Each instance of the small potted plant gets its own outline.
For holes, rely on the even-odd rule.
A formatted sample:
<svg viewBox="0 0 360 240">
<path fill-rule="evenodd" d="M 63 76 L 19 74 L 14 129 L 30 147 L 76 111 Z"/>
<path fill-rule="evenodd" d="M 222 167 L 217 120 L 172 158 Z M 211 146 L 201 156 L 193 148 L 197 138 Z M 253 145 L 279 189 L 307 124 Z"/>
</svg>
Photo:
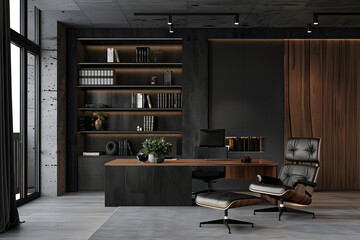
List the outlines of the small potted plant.
<svg viewBox="0 0 360 240">
<path fill-rule="evenodd" d="M 145 154 L 148 154 L 149 161 L 153 163 L 160 163 L 164 162 L 164 155 L 168 155 L 171 151 L 172 145 L 171 143 L 166 141 L 164 137 L 158 138 L 152 138 L 147 139 L 142 143 L 142 147 L 141 152 Z"/>
<path fill-rule="evenodd" d="M 103 123 L 102 120 L 103 122 L 106 118 L 106 114 L 105 114 L 102 112 L 98 111 L 94 111 L 93 114 L 94 117 L 97 117 L 97 120 L 95 122 L 95 129 L 98 130 L 102 130 Z"/>
</svg>

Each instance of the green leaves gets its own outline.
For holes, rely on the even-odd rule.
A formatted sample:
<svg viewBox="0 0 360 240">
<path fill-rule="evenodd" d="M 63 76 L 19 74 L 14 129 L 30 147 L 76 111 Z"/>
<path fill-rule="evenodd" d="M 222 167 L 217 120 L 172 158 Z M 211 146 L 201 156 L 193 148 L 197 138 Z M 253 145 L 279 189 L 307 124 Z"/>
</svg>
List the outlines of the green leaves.
<svg viewBox="0 0 360 240">
<path fill-rule="evenodd" d="M 104 120 L 108 117 L 107 116 L 105 113 L 98 111 L 94 111 L 93 114 L 93 116 L 98 117 L 102 120 Z"/>
<path fill-rule="evenodd" d="M 158 154 L 160 152 L 161 152 L 165 155 L 169 154 L 171 151 L 172 145 L 170 142 L 166 142 L 165 138 L 164 137 L 158 138 L 153 137 L 153 138 L 146 139 L 142 144 L 142 147 L 141 152 L 147 154 L 153 154 L 156 158 Z"/>
</svg>

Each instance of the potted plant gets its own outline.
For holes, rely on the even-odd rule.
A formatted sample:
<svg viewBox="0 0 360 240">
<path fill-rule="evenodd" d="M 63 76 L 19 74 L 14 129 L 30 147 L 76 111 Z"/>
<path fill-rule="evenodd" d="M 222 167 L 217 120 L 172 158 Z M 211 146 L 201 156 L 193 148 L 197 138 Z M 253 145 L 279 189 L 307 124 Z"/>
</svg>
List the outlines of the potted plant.
<svg viewBox="0 0 360 240">
<path fill-rule="evenodd" d="M 171 151 L 172 145 L 171 143 L 166 141 L 164 137 L 158 138 L 152 138 L 147 139 L 142 143 L 142 147 L 141 152 L 145 154 L 148 154 L 149 161 L 153 163 L 160 163 L 164 162 L 164 155 L 168 155 Z"/>
<path fill-rule="evenodd" d="M 102 120 L 103 122 L 106 118 L 106 114 L 105 114 L 102 112 L 98 111 L 94 111 L 93 114 L 94 117 L 97 117 L 97 120 L 95 122 L 95 129 L 98 130 L 102 130 L 103 123 Z"/>
</svg>

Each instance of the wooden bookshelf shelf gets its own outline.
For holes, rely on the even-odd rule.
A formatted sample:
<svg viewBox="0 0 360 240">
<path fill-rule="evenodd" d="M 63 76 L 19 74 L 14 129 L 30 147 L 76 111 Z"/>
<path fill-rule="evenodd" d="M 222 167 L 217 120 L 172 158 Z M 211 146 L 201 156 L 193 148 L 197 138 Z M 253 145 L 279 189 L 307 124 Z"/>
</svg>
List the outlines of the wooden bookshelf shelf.
<svg viewBox="0 0 360 240">
<path fill-rule="evenodd" d="M 131 67 L 167 67 L 165 68 L 172 67 L 182 67 L 182 63 L 78 63 L 79 67 L 88 67 L 86 68 L 93 67 L 112 68 Z"/>
<path fill-rule="evenodd" d="M 109 130 L 99 131 L 95 130 L 93 131 L 80 131 L 77 133 L 84 134 L 141 134 L 158 135 L 175 134 L 182 134 L 182 132 L 180 131 L 113 131 Z"/>
<path fill-rule="evenodd" d="M 85 88 L 94 89 L 136 89 L 182 89 L 182 86 L 178 85 L 81 85 L 77 87 L 80 88 L 87 89 Z"/>
<path fill-rule="evenodd" d="M 177 112 L 182 111 L 182 108 L 78 108 L 79 111 L 123 111 L 146 112 L 150 112 L 154 111 L 159 112 Z"/>
</svg>

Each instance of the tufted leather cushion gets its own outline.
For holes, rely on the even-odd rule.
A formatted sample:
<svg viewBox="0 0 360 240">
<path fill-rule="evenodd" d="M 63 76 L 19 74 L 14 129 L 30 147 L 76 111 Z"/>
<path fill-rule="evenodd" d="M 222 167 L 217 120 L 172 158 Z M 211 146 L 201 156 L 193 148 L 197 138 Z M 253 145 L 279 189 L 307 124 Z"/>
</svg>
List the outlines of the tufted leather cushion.
<svg viewBox="0 0 360 240">
<path fill-rule="evenodd" d="M 282 184 L 283 185 L 290 187 L 295 187 L 294 184 L 299 180 L 305 180 L 310 182 L 314 182 L 318 167 L 311 166 L 307 165 L 284 164 L 281 169 L 278 177 Z"/>
<path fill-rule="evenodd" d="M 238 207 L 247 206 L 261 203 L 261 199 L 257 197 L 249 195 L 242 194 L 231 192 L 208 192 L 204 193 L 201 193 L 196 196 L 196 200 L 195 200 L 198 205 L 213 208 L 220 209 L 224 209 L 224 210 L 228 208 L 233 204 L 235 204 L 237 208 Z"/>
<path fill-rule="evenodd" d="M 318 138 L 290 138 L 287 143 L 286 148 L 285 156 L 286 160 L 290 161 L 309 162 L 319 162 L 319 153 L 320 139 Z"/>
</svg>

